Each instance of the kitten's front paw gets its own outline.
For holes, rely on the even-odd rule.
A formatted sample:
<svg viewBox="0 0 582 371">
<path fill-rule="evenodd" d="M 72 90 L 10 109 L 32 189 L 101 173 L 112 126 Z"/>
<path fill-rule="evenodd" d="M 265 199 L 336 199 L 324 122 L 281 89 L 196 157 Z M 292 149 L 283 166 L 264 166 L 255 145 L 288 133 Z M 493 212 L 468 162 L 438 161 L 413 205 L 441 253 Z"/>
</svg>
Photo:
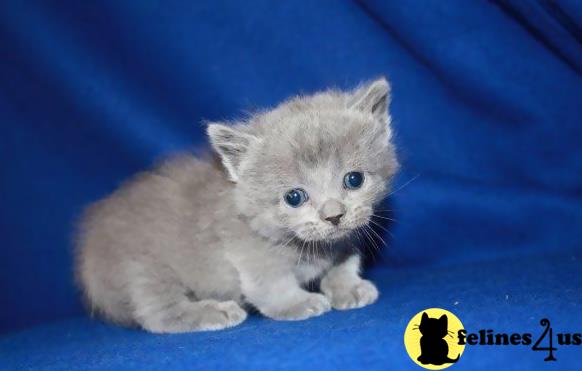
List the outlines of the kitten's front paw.
<svg viewBox="0 0 582 371">
<path fill-rule="evenodd" d="M 265 313 L 268 317 L 278 320 L 303 320 L 312 317 L 318 316 L 330 310 L 331 309 L 331 305 L 328 299 L 324 295 L 309 293 L 300 301 L 280 310 L 272 311 Z"/>
<path fill-rule="evenodd" d="M 218 302 L 214 300 L 201 300 L 203 301 L 182 303 L 175 306 L 166 306 L 166 310 L 160 311 L 148 312 L 142 309 L 143 315 L 135 320 L 145 329 L 154 333 L 181 333 L 199 331 L 220 330 L 238 325 L 246 319 L 247 313 L 234 301 Z"/>
<path fill-rule="evenodd" d="M 340 310 L 344 310 L 363 307 L 376 301 L 379 295 L 378 291 L 374 284 L 367 280 L 361 280 L 353 286 L 347 287 L 334 287 L 324 291 L 325 295 L 330 299 L 333 308 Z"/>
<path fill-rule="evenodd" d="M 218 330 L 235 326 L 243 322 L 247 316 L 247 312 L 240 307 L 235 301 L 226 301 L 224 302 L 218 302 L 215 306 L 206 308 L 203 312 L 202 320 L 199 326 L 201 330 Z"/>
<path fill-rule="evenodd" d="M 226 318 L 226 327 L 230 327 L 235 326 L 239 324 L 245 320 L 247 316 L 247 312 L 239 306 L 239 304 L 234 301 L 227 301 L 223 302 L 219 302 L 217 306 L 219 310 L 223 313 Z"/>
</svg>

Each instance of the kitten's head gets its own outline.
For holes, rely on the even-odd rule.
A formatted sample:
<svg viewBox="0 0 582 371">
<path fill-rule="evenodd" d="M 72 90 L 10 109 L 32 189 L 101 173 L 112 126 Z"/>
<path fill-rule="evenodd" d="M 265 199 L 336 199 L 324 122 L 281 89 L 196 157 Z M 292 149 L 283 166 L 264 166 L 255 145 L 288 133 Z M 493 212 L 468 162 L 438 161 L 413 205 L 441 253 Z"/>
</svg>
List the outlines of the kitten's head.
<svg viewBox="0 0 582 371">
<path fill-rule="evenodd" d="M 448 318 L 445 313 L 439 318 L 432 318 L 428 317 L 427 313 L 423 313 L 419 327 L 421 334 L 425 336 L 440 338 L 444 338 L 448 332 Z"/>
<path fill-rule="evenodd" d="M 385 197 L 389 181 L 399 167 L 391 141 L 390 117 L 387 110 L 389 103 L 389 84 L 382 78 L 348 93 L 329 91 L 310 96 L 291 99 L 272 110 L 252 117 L 246 122 L 234 125 L 210 124 L 207 129 L 212 145 L 221 158 L 230 180 L 235 183 L 235 199 L 240 213 L 247 219 L 254 230 L 272 240 L 284 241 L 294 237 L 304 241 L 330 241 L 342 238 L 369 222 L 374 206 Z"/>
</svg>

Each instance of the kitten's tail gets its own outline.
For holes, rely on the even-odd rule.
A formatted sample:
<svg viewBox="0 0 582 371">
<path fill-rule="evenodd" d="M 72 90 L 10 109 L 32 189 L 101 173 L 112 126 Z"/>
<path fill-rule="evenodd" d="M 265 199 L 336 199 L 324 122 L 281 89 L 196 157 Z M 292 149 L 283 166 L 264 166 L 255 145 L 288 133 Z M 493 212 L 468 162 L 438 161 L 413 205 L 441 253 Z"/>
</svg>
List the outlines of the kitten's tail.
<svg viewBox="0 0 582 371">
<path fill-rule="evenodd" d="M 460 353 L 455 359 L 451 359 L 447 357 L 446 360 L 447 363 L 455 363 L 459 360 L 460 356 Z"/>
</svg>

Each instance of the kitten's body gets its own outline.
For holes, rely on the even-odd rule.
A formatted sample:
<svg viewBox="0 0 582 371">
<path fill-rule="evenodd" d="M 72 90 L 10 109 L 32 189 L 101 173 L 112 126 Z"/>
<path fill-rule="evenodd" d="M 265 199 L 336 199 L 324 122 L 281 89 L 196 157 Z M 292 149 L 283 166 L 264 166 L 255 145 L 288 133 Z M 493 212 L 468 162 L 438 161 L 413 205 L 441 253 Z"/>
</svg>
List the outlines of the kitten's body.
<svg viewBox="0 0 582 371">
<path fill-rule="evenodd" d="M 451 332 L 448 329 L 448 319 L 446 315 L 443 315 L 439 318 L 432 318 L 428 317 L 427 313 L 423 313 L 419 327 L 419 330 L 422 335 L 420 341 L 421 355 L 416 359 L 423 364 L 430 364 L 439 366 L 448 363 L 454 363 L 458 361 L 460 353 L 455 359 L 448 358 L 449 348 L 448 344 L 444 338 Z"/>
<path fill-rule="evenodd" d="M 214 148 L 221 156 L 224 165 L 183 155 L 172 158 L 153 171 L 138 175 L 110 196 L 92 206 L 84 217 L 78 241 L 78 276 L 91 308 L 118 323 L 138 325 L 152 332 L 179 332 L 222 328 L 235 325 L 246 319 L 245 304 L 251 304 L 266 316 L 277 319 L 302 319 L 323 313 L 333 306 L 341 310 L 373 303 L 378 294 L 374 286 L 359 277 L 360 259 L 345 242 L 345 238 L 356 228 L 367 223 L 374 203 L 381 200 L 386 190 L 386 182 L 395 172 L 397 165 L 389 140 L 388 117 L 386 111 L 388 87 L 384 79 L 351 93 L 328 93 L 292 100 L 271 111 L 253 117 L 247 123 L 232 128 L 221 125 L 210 125 L 209 132 Z M 365 188 L 351 193 L 338 186 L 345 171 L 360 169 L 367 172 Z M 291 208 L 282 201 L 282 193 L 298 184 L 310 191 L 310 201 L 300 208 Z M 326 214 L 339 205 L 343 218 L 338 226 L 325 223 Z M 321 277 L 322 294 L 306 292 L 302 287 L 307 282 Z"/>
</svg>

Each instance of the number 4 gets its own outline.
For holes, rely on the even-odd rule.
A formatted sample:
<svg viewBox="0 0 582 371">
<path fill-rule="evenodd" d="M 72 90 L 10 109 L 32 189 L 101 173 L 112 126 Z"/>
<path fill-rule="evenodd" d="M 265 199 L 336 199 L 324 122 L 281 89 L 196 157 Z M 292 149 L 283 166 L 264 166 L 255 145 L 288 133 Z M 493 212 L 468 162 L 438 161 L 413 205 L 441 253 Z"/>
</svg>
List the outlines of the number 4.
<svg viewBox="0 0 582 371">
<path fill-rule="evenodd" d="M 557 361 L 552 352 L 558 349 L 553 346 L 553 331 L 550 325 L 550 321 L 544 318 L 540 322 L 541 326 L 545 326 L 545 329 L 543 333 L 533 346 L 531 350 L 538 351 L 549 351 L 549 355 L 543 361 Z M 546 336 L 549 330 L 549 347 L 540 347 L 539 345 Z"/>
</svg>

